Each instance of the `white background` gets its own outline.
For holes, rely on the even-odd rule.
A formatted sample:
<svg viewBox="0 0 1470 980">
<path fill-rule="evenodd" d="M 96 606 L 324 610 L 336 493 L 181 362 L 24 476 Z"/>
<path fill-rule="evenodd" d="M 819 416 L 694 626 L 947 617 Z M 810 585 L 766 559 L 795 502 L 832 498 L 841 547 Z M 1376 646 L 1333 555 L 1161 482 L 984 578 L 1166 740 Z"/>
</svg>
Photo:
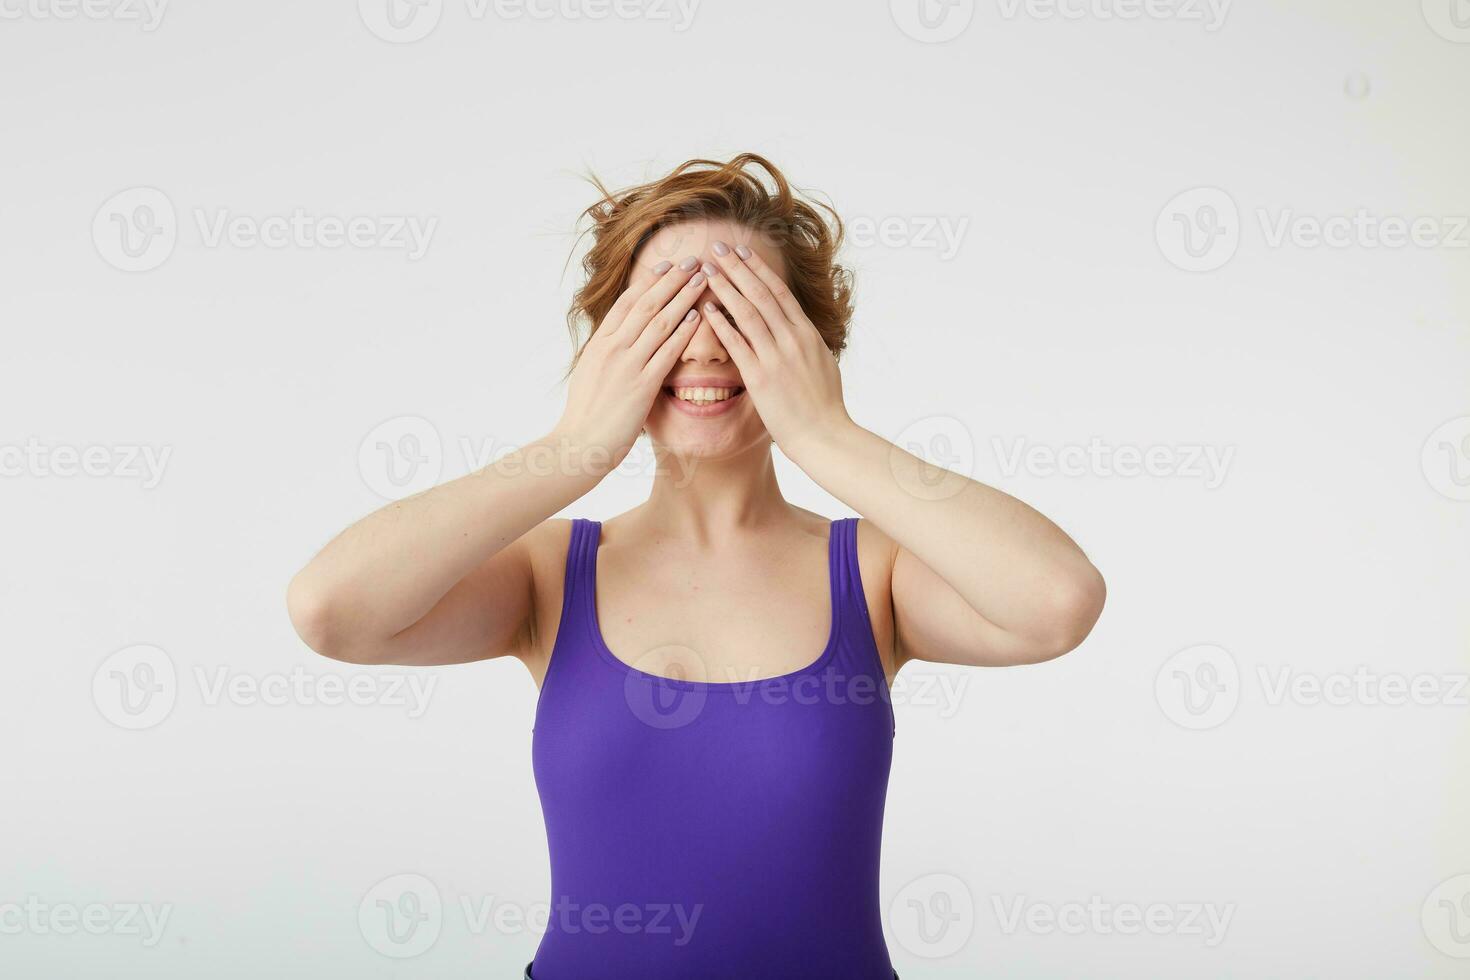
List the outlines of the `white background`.
<svg viewBox="0 0 1470 980">
<path fill-rule="evenodd" d="M 893 961 L 909 978 L 1458 977 L 1470 952 L 1466 691 L 1454 687 L 1470 668 L 1470 422 L 1470 231 L 1433 247 L 1271 243 L 1274 223 L 1366 214 L 1453 224 L 1469 211 L 1470 32 L 1449 19 L 1452 0 L 1262 0 L 1123 20 L 1109 0 L 1072 0 L 1068 16 L 999 0 L 932 5 L 929 32 L 909 4 L 703 0 L 686 26 L 672 6 L 595 20 L 574 4 L 544 19 L 444 0 L 432 31 L 412 44 L 381 39 L 381 3 L 174 3 L 152 27 L 103 2 L 95 17 L 41 0 L 0 1 L 0 357 L 3 681 L 0 685 L 0 972 L 12 977 L 517 977 L 539 939 L 534 927 L 478 925 L 464 905 L 532 911 L 547 898 L 546 849 L 528 756 L 535 685 L 514 660 L 434 670 L 428 709 L 213 696 L 215 681 L 402 676 L 320 660 L 295 638 L 284 612 L 286 581 L 334 532 L 383 502 L 374 427 L 410 415 L 432 426 L 419 478 L 465 473 L 471 456 L 539 436 L 559 413 L 575 214 L 590 201 L 585 169 L 618 186 L 653 176 L 687 158 L 757 150 L 829 199 L 858 230 L 892 218 L 886 240 L 849 242 L 860 302 L 844 378 L 853 418 L 1022 497 L 1071 531 L 1108 578 L 1109 606 L 1084 647 L 1048 665 L 1004 671 L 904 670 L 886 828 L 882 885 Z M 199 221 L 292 214 L 437 221 L 427 249 L 212 243 Z M 1015 905 L 1059 913 L 1092 899 L 1187 916 L 1191 904 L 1229 911 L 1229 927 L 1120 933 L 1116 916 L 1066 931 L 1005 923 Z M 443 905 L 416 957 L 372 926 L 379 881 L 422 874 Z M 160 190 L 178 240 L 128 273 L 114 216 L 140 219 L 138 187 Z M 152 725 L 127 731 L 116 652 L 144 643 L 163 651 Z M 1131 477 L 1097 461 L 1065 474 L 1012 450 L 1075 451 L 1155 448 L 1162 467 Z M 1239 212 L 1212 212 L 1224 234 L 1194 273 L 1175 229 L 1210 225 L 1199 195 L 1165 206 L 1193 188 L 1217 188 Z M 566 513 L 606 519 L 642 499 L 648 474 L 615 475 Z M 160 936 L 107 917 L 98 935 L 58 930 L 94 902 L 168 914 Z M 1338 705 L 1275 692 L 1279 679 L 1366 676 Z M 1373 704 L 1384 679 L 1423 677 L 1440 704 Z M 845 509 L 788 466 L 784 486 L 792 501 L 840 517 Z M 156 482 L 123 464 L 132 446 L 170 454 Z M 36 452 L 101 447 L 92 476 Z M 917 681 L 937 674 L 959 693 L 936 703 Z M 933 222 L 963 233 L 952 253 L 923 232 Z M 1187 461 L 1206 449 L 1230 461 L 1215 477 Z"/>
</svg>

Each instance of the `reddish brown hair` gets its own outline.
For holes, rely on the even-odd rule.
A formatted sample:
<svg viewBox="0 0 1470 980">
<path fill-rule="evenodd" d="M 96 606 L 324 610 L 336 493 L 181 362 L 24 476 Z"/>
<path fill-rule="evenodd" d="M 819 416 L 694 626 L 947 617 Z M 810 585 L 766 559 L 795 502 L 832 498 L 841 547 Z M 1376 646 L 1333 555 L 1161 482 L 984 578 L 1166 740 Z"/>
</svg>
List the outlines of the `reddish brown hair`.
<svg viewBox="0 0 1470 980">
<path fill-rule="evenodd" d="M 835 210 L 796 191 L 773 164 L 758 154 L 742 153 L 725 162 L 692 158 L 657 180 L 612 193 L 595 177 L 590 178 L 603 197 L 581 215 L 590 221 L 591 247 L 581 262 L 586 280 L 574 296 L 567 322 L 577 349 L 601 322 L 629 282 L 635 253 L 660 229 L 692 220 L 727 220 L 746 227 L 782 252 L 788 287 L 829 348 L 837 355 L 845 348 L 852 312 L 852 279 L 850 271 L 835 263 L 843 237 L 843 225 Z"/>
</svg>

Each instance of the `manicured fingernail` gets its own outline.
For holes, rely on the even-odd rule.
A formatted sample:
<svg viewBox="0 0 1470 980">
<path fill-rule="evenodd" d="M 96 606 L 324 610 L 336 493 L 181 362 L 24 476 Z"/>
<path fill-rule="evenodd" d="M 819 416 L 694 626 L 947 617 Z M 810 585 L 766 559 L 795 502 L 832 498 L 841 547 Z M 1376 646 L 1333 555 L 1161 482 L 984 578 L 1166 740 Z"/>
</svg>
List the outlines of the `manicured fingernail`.
<svg viewBox="0 0 1470 980">
<path fill-rule="evenodd" d="M 730 249 L 726 244 L 721 241 L 715 241 L 712 246 L 715 254 L 722 257 L 729 254 Z"/>
<path fill-rule="evenodd" d="M 712 277 L 716 275 L 718 271 L 716 267 L 706 262 L 702 267 L 702 271 L 708 276 Z"/>
<path fill-rule="evenodd" d="M 687 322 L 692 320 L 696 318 L 698 314 L 696 310 L 693 309 L 689 310 L 684 318 L 684 321 Z"/>
<path fill-rule="evenodd" d="M 743 260 L 751 259 L 752 253 L 750 249 L 743 245 L 737 245 L 735 250 L 737 255 Z"/>
<path fill-rule="evenodd" d="M 689 285 L 697 287 L 705 282 L 705 276 L 703 272 L 695 274 L 689 281 Z"/>
<path fill-rule="evenodd" d="M 680 268 L 685 271 L 693 270 L 698 263 L 697 257 L 693 256 L 689 256 L 680 262 Z"/>
<path fill-rule="evenodd" d="M 672 269 L 672 263 L 668 261 L 663 261 L 656 265 L 652 270 L 654 274 L 661 275 Z"/>
<path fill-rule="evenodd" d="M 718 307 L 712 302 L 706 302 L 704 307 L 707 312 L 712 313 L 718 313 Z"/>
</svg>

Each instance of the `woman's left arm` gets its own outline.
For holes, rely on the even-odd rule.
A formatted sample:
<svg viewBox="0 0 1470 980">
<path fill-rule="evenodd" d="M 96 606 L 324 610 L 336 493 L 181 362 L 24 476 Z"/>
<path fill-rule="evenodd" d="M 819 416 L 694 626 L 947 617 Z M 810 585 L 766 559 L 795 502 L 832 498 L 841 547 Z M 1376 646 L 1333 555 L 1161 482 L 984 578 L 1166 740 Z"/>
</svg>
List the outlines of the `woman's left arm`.
<svg viewBox="0 0 1470 980">
<path fill-rule="evenodd" d="M 711 287 L 735 321 L 734 326 L 710 303 L 703 312 L 736 364 L 761 419 L 782 451 L 816 482 L 895 541 L 891 580 L 895 633 L 895 667 L 909 659 L 969 665 L 1005 665 L 1040 662 L 1060 655 L 1081 644 L 1100 614 L 1106 593 L 1102 577 L 1078 546 L 1044 515 L 1002 491 L 933 466 L 853 422 L 843 405 L 840 374 L 835 359 L 782 280 L 752 250 L 715 246 L 717 266 L 706 267 Z"/>
</svg>

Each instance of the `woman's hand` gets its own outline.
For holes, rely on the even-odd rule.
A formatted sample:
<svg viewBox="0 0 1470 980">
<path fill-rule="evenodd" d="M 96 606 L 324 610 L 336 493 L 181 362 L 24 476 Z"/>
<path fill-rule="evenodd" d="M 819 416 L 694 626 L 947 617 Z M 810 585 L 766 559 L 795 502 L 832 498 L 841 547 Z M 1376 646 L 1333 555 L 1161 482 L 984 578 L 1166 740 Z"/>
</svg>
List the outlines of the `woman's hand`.
<svg viewBox="0 0 1470 980">
<path fill-rule="evenodd" d="M 764 425 L 783 452 L 800 466 L 802 449 L 823 440 L 852 422 L 843 403 L 840 373 L 833 355 L 786 285 L 758 255 L 743 245 L 732 249 L 722 241 L 713 244 L 717 265 L 704 265 L 710 287 L 736 322 L 732 325 L 714 304 L 706 303 L 703 312 L 741 373 L 741 378 Z"/>
<path fill-rule="evenodd" d="M 583 467 L 603 474 L 621 464 L 633 447 L 662 384 L 697 328 L 699 317 L 693 306 L 706 287 L 707 274 L 697 269 L 698 261 L 691 255 L 676 266 L 668 262 L 636 270 L 629 285 L 588 340 L 570 376 L 567 406 L 553 433 L 580 456 Z"/>
</svg>

